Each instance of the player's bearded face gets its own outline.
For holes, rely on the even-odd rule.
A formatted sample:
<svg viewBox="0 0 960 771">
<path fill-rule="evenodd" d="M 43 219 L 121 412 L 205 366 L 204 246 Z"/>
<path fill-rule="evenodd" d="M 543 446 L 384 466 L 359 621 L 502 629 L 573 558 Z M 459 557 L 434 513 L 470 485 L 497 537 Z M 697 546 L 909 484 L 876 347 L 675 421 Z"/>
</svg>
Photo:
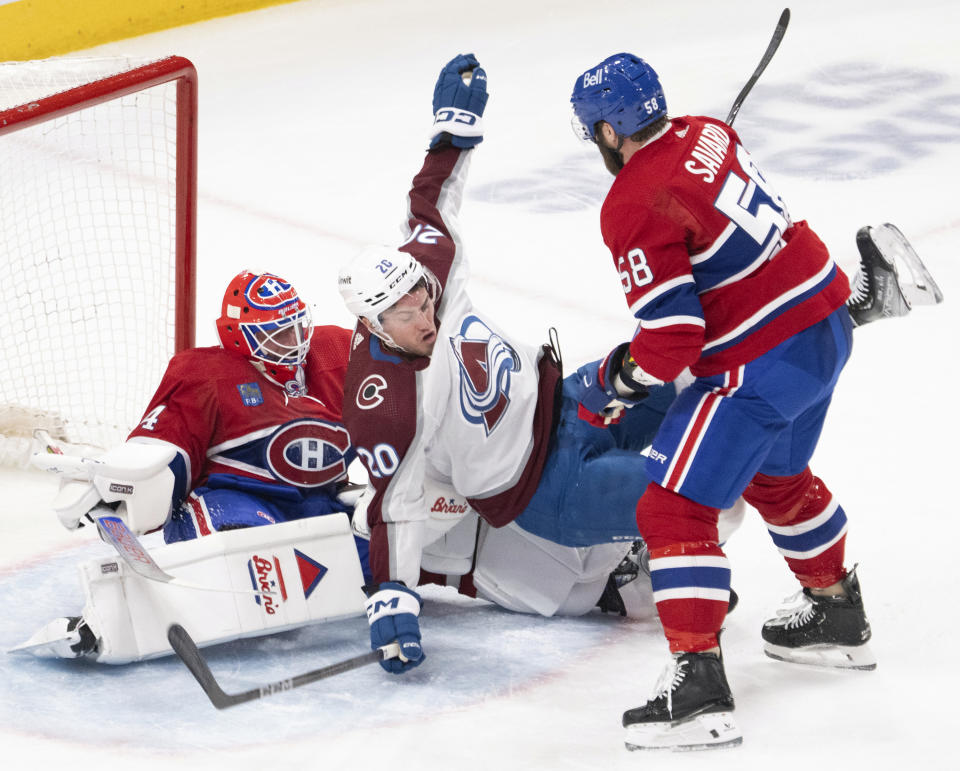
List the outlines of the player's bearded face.
<svg viewBox="0 0 960 771">
<path fill-rule="evenodd" d="M 615 144 L 610 144 L 603 132 L 598 130 L 596 137 L 596 143 L 604 162 L 606 168 L 613 176 L 617 176 L 620 171 L 624 167 L 623 156 Z"/>
<path fill-rule="evenodd" d="M 427 290 L 421 286 L 403 297 L 393 306 L 381 315 L 381 323 L 384 330 L 399 348 L 408 353 L 418 356 L 431 356 L 437 336 L 437 331 L 434 313 L 435 308 L 433 300 Z"/>
</svg>

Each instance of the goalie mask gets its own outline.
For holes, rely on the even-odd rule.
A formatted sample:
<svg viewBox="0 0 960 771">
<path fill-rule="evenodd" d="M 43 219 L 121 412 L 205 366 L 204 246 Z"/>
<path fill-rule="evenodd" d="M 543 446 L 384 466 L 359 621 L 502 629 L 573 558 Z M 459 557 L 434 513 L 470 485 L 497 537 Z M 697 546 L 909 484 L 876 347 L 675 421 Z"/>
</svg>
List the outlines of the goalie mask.
<svg viewBox="0 0 960 771">
<path fill-rule="evenodd" d="M 282 385 L 290 395 L 299 395 L 305 392 L 302 366 L 309 350 L 312 324 L 309 310 L 290 283 L 272 274 L 260 274 L 244 271 L 237 275 L 229 284 L 223 299 L 221 315 L 217 322 L 218 332 L 223 349 L 239 353 L 249 360 L 268 378 Z"/>
</svg>

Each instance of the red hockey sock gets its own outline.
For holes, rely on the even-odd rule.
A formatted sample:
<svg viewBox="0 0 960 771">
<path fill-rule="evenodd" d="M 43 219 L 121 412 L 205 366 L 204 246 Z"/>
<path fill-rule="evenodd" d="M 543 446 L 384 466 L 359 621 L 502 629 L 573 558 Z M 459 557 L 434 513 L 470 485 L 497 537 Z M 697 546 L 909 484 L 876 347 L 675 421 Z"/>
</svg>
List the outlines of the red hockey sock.
<svg viewBox="0 0 960 771">
<path fill-rule="evenodd" d="M 842 580 L 846 573 L 843 567 L 844 548 L 847 522 L 845 513 L 820 479 L 814 476 L 809 468 L 794 476 L 780 477 L 757 474 L 744 493 L 744 498 L 759 511 L 766 523 L 772 539 L 801 584 L 806 587 L 825 587 Z"/>
</svg>

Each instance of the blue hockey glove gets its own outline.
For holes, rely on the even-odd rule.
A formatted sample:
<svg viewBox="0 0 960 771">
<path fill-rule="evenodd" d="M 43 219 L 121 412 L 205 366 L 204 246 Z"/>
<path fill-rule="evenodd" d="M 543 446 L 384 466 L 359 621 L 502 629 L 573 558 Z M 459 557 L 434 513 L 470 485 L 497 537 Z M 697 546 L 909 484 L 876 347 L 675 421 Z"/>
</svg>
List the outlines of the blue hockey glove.
<svg viewBox="0 0 960 771">
<path fill-rule="evenodd" d="M 379 585 L 366 601 L 365 607 L 370 627 L 371 650 L 375 650 L 394 641 L 399 643 L 401 651 L 399 657 L 381 661 L 380 665 L 387 671 L 396 674 L 400 674 L 419 665 L 425 658 L 421 645 L 421 635 L 418 618 L 422 603 L 418 594 L 399 582 L 387 582 Z"/>
<path fill-rule="evenodd" d="M 486 74 L 473 54 L 455 56 L 441 71 L 435 87 L 433 99 L 434 122 L 431 133 L 431 148 L 446 141 L 460 148 L 471 148 L 483 141 L 482 117 L 488 96 Z M 464 73 L 470 73 L 469 83 L 464 81 Z"/>
<path fill-rule="evenodd" d="M 581 388 L 579 396 L 578 417 L 596 426 L 603 428 L 618 423 L 624 410 L 634 406 L 648 396 L 649 392 L 646 385 L 633 379 L 637 372 L 643 373 L 634 364 L 632 368 L 624 365 L 632 360 L 629 353 L 629 343 L 623 343 L 613 350 L 604 360 L 584 365 L 576 371 Z M 647 377 L 653 382 L 657 379 Z"/>
</svg>

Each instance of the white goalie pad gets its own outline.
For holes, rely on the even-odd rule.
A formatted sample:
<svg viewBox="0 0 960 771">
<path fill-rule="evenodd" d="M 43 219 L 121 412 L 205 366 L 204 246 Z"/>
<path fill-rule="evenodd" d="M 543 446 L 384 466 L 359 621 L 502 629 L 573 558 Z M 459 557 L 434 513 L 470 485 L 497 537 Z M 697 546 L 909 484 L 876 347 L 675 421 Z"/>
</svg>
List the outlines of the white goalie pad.
<svg viewBox="0 0 960 771">
<path fill-rule="evenodd" d="M 547 616 L 560 615 L 583 615 L 594 608 L 605 587 L 609 575 L 630 549 L 630 542 L 620 542 L 580 548 L 562 546 L 527 532 L 514 523 L 498 528 L 491 528 L 484 523 L 481 528 L 474 579 L 478 595 L 510 610 Z"/>
<path fill-rule="evenodd" d="M 185 627 L 200 646 L 277 632 L 312 623 L 364 615 L 363 574 L 347 516 L 341 513 L 284 523 L 215 533 L 195 540 L 158 547 L 150 551 L 159 566 L 179 579 L 213 589 L 234 589 L 237 593 L 183 587 L 146 579 L 131 570 L 118 556 L 87 561 L 78 567 L 86 601 L 82 615 L 99 640 L 97 660 L 103 663 L 119 664 L 171 654 L 166 631 L 174 621 Z"/>
</svg>

